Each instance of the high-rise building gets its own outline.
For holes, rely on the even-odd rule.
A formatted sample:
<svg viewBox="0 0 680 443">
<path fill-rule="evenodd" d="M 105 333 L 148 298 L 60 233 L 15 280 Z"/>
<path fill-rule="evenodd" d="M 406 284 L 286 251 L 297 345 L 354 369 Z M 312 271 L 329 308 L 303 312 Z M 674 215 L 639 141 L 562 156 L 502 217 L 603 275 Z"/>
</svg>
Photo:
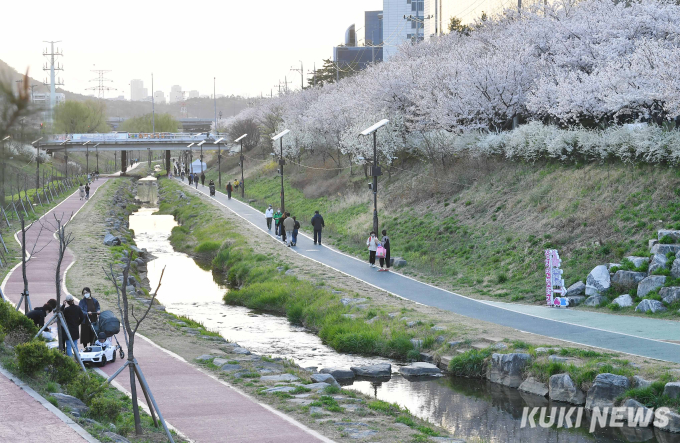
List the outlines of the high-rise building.
<svg viewBox="0 0 680 443">
<path fill-rule="evenodd" d="M 166 99 L 164 93 L 164 92 L 159 90 L 154 93 L 154 102 L 157 103 L 164 104 L 166 103 Z"/>
<path fill-rule="evenodd" d="M 170 103 L 174 103 L 183 101 L 183 95 L 181 86 L 177 85 L 173 85 L 171 88 L 170 95 Z"/>
<path fill-rule="evenodd" d="M 383 61 L 383 54 L 382 41 L 383 37 L 382 20 L 382 11 L 364 11 L 357 21 L 345 30 L 344 46 L 333 47 L 333 60 L 336 64 L 339 70 L 354 69 L 359 70 L 364 69 L 372 63 Z"/>
<path fill-rule="evenodd" d="M 195 98 L 199 98 L 199 91 L 195 90 L 191 90 L 190 92 L 189 90 L 189 99 Z"/>
<path fill-rule="evenodd" d="M 383 11 L 363 11 L 354 23 L 356 46 L 379 46 L 382 44 L 383 36 L 382 22 L 383 18 Z"/>
<path fill-rule="evenodd" d="M 142 101 L 148 98 L 148 89 L 144 88 L 143 81 L 138 79 L 133 79 L 130 83 L 130 93 L 132 101 Z"/>
<path fill-rule="evenodd" d="M 383 43 L 384 47 L 383 56 L 386 61 L 398 52 L 398 46 L 406 42 L 419 42 L 423 40 L 425 35 L 424 26 L 425 22 L 424 15 L 425 0 L 383 0 Z"/>
</svg>

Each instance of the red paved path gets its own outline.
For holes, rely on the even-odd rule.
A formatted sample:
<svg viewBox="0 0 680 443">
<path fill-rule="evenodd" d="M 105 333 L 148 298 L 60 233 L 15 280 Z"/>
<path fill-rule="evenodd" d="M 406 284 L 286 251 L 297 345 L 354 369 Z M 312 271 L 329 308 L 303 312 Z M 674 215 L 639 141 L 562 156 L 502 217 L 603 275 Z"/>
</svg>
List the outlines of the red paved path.
<svg viewBox="0 0 680 443">
<path fill-rule="evenodd" d="M 293 442 L 298 443 L 330 441 L 314 434 L 293 423 L 291 419 L 270 410 L 249 397 L 245 396 L 201 371 L 185 361 L 168 353 L 140 337 L 135 344 L 135 355 L 165 419 L 174 427 L 195 442 L 251 442 L 256 443 Z M 34 307 L 41 306 L 55 294 L 54 276 L 58 254 L 58 242 L 54 240 L 29 262 L 28 271 L 31 300 Z M 66 219 L 86 202 L 80 200 L 77 191 L 44 218 L 54 221 L 53 213 Z M 5 296 L 17 303 L 23 288 L 23 282 L 20 266 L 11 273 L 4 289 Z M 52 239 L 52 231 L 44 230 L 40 237 L 37 251 Z M 40 229 L 35 225 L 27 231 L 27 244 L 32 245 Z M 125 371 L 115 380 L 129 391 L 129 372 Z M 68 250 L 61 268 L 63 273 L 74 258 Z M 120 367 L 120 361 L 102 368 L 109 375 Z M 91 195 L 107 180 L 101 178 L 92 184 Z"/>
</svg>

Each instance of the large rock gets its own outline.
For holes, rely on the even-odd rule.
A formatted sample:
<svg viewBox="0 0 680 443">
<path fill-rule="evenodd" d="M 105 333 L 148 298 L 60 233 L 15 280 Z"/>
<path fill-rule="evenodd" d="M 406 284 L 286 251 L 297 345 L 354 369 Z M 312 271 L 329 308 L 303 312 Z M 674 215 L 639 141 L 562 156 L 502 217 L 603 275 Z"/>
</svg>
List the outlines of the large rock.
<svg viewBox="0 0 680 443">
<path fill-rule="evenodd" d="M 627 377 L 608 373 L 597 374 L 592 386 L 588 391 L 586 402 L 586 409 L 591 410 L 596 407 L 602 408 L 606 407 L 610 408 L 614 406 L 614 400 L 620 395 L 626 392 L 630 387 L 630 383 Z"/>
<path fill-rule="evenodd" d="M 631 256 L 627 256 L 629 257 L 625 257 L 625 259 L 629 260 L 633 265 L 636 268 L 642 267 L 641 266 L 646 263 L 649 263 L 650 259 L 649 257 Z"/>
<path fill-rule="evenodd" d="M 586 298 L 583 296 L 571 296 L 567 298 L 569 302 L 569 306 L 577 306 L 583 303 Z"/>
<path fill-rule="evenodd" d="M 619 270 L 614 275 L 611 280 L 612 284 L 618 286 L 622 288 L 629 289 L 636 287 L 643 279 L 647 277 L 647 273 L 631 271 Z"/>
<path fill-rule="evenodd" d="M 680 257 L 675 259 L 672 265 L 671 269 L 670 274 L 672 278 L 676 279 L 680 278 Z"/>
<path fill-rule="evenodd" d="M 586 286 L 584 282 L 578 281 L 570 286 L 567 290 L 566 297 L 570 297 L 581 296 L 585 294 Z"/>
<path fill-rule="evenodd" d="M 284 382 L 293 382 L 299 380 L 299 378 L 292 374 L 287 373 L 283 374 L 266 376 L 259 377 L 261 381 Z"/>
<path fill-rule="evenodd" d="M 105 431 L 104 430 L 103 435 L 115 443 L 130 443 L 129 440 L 121 436 L 120 435 L 110 431 Z"/>
<path fill-rule="evenodd" d="M 641 301 L 638 305 L 635 310 L 638 312 L 646 312 L 650 311 L 653 313 L 659 312 L 663 312 L 667 310 L 662 303 L 656 300 L 646 299 Z"/>
<path fill-rule="evenodd" d="M 667 236 L 670 236 L 673 240 L 674 243 L 680 243 L 680 230 L 658 230 L 657 234 L 659 242 L 663 237 Z"/>
<path fill-rule="evenodd" d="M 634 418 L 637 416 L 641 418 L 641 420 L 638 420 L 638 425 L 645 421 L 649 413 L 650 415 L 650 419 L 648 423 L 651 426 L 654 420 L 653 412 L 654 408 L 648 408 L 639 402 L 633 399 L 627 399 L 622 406 L 632 409 L 633 413 L 632 417 Z M 628 420 L 629 414 L 625 414 L 626 420 L 630 422 L 630 420 Z"/>
<path fill-rule="evenodd" d="M 349 368 L 354 372 L 356 376 L 371 377 L 391 377 L 391 364 L 387 363 L 381 363 L 377 364 Z"/>
<path fill-rule="evenodd" d="M 569 374 L 564 373 L 562 374 L 557 374 L 550 377 L 549 382 L 549 398 L 555 401 L 561 401 L 577 405 L 581 405 L 585 403 L 585 395 L 574 383 Z"/>
<path fill-rule="evenodd" d="M 76 414 L 81 415 L 88 412 L 89 408 L 79 399 L 75 397 L 66 394 L 60 393 L 55 393 L 51 395 L 57 400 L 59 408 L 63 408 L 65 407 L 69 408 L 71 412 L 75 412 Z"/>
<path fill-rule="evenodd" d="M 399 370 L 400 373 L 405 376 L 419 376 L 434 375 L 442 373 L 439 368 L 433 364 L 424 362 L 415 362 L 407 366 L 400 367 Z"/>
<path fill-rule="evenodd" d="M 612 303 L 617 305 L 621 307 L 630 307 L 633 305 L 633 301 L 632 297 L 628 294 L 624 294 L 619 296 L 612 301 Z"/>
<path fill-rule="evenodd" d="M 355 378 L 355 375 L 353 371 L 349 369 L 333 368 L 323 368 L 318 372 L 325 374 L 329 374 L 333 376 L 335 380 L 349 380 Z"/>
<path fill-rule="evenodd" d="M 522 382 L 518 389 L 521 391 L 540 396 L 545 397 L 549 394 L 549 389 L 547 385 L 539 381 L 532 377 L 529 377 L 528 379 Z"/>
<path fill-rule="evenodd" d="M 657 427 L 662 431 L 673 433 L 680 433 L 680 414 L 672 411 L 669 411 L 666 415 L 669 421 L 667 425 L 663 427 Z M 668 441 L 671 442 L 670 438 Z"/>
<path fill-rule="evenodd" d="M 501 354 L 493 353 L 491 363 L 488 369 L 487 378 L 492 382 L 515 388 L 519 387 L 523 382 L 522 374 L 525 367 L 531 358 L 529 354 L 521 353 Z"/>
<path fill-rule="evenodd" d="M 674 399 L 679 399 L 680 397 L 680 382 L 670 382 L 665 385 L 663 393 L 667 396 Z"/>
<path fill-rule="evenodd" d="M 635 375 L 633 378 L 633 387 L 638 388 L 645 388 L 651 386 L 652 382 L 648 380 L 647 380 L 642 377 Z"/>
<path fill-rule="evenodd" d="M 109 233 L 107 233 L 104 238 L 104 245 L 109 246 L 117 246 L 121 245 L 121 242 L 120 238 L 113 235 Z"/>
<path fill-rule="evenodd" d="M 665 255 L 671 252 L 677 255 L 680 253 L 680 244 L 655 244 L 651 249 L 651 254 L 661 254 Z"/>
<path fill-rule="evenodd" d="M 664 287 L 659 290 L 659 294 L 662 298 L 664 303 L 671 304 L 679 300 L 680 300 L 680 287 Z"/>
<path fill-rule="evenodd" d="M 662 287 L 665 285 L 666 277 L 667 276 L 653 275 L 647 277 L 641 281 L 638 285 L 637 294 L 638 297 L 643 298 L 648 294 L 654 290 Z"/>
<path fill-rule="evenodd" d="M 608 300 L 607 298 L 601 295 L 593 295 L 587 298 L 583 304 L 586 306 L 596 306 L 594 307 L 600 306 L 600 305 Z"/>
<path fill-rule="evenodd" d="M 340 386 L 335 379 L 331 374 L 317 373 L 319 374 L 312 374 L 310 378 L 311 378 L 312 381 L 319 383 L 323 382 L 324 383 L 338 387 Z"/>
<path fill-rule="evenodd" d="M 585 292 L 586 296 L 598 295 L 610 288 L 611 284 L 609 271 L 605 265 L 598 265 L 589 274 L 586 281 L 586 288 Z"/>
<path fill-rule="evenodd" d="M 648 272 L 651 274 L 658 269 L 665 269 L 668 263 L 668 259 L 666 255 L 662 254 L 655 254 L 653 257 L 649 267 Z"/>
<path fill-rule="evenodd" d="M 407 265 L 407 261 L 401 257 L 394 257 L 396 258 L 392 259 L 392 266 L 396 268 L 398 267 L 402 267 Z"/>
</svg>

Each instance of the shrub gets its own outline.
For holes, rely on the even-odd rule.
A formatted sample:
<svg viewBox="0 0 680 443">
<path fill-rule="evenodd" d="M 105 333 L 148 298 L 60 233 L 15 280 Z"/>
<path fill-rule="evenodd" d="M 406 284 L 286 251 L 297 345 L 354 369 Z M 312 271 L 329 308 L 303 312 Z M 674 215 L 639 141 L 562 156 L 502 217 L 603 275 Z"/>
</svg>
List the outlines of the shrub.
<svg viewBox="0 0 680 443">
<path fill-rule="evenodd" d="M 22 373 L 29 375 L 41 370 L 51 363 L 52 359 L 52 355 L 44 342 L 35 340 L 27 343 L 17 345 L 15 348 L 19 368 Z"/>
<path fill-rule="evenodd" d="M 89 377 L 85 374 L 81 372 L 68 384 L 66 386 L 66 390 L 68 394 L 78 398 L 88 405 L 90 404 L 95 395 L 102 391 L 104 388 L 101 378 L 93 374 Z"/>
<path fill-rule="evenodd" d="M 453 375 L 482 378 L 485 374 L 487 365 L 486 360 L 491 354 L 492 350 L 488 349 L 478 350 L 473 349 L 456 356 L 450 361 L 449 370 Z"/>
<path fill-rule="evenodd" d="M 674 244 L 675 242 L 673 238 L 669 235 L 664 235 L 659 241 L 660 244 Z"/>
<path fill-rule="evenodd" d="M 90 413 L 93 417 L 107 420 L 114 422 L 122 410 L 122 403 L 117 399 L 100 395 L 93 398 L 90 404 Z"/>
<path fill-rule="evenodd" d="M 15 310 L 11 303 L 3 301 L 0 304 L 0 332 L 3 332 L 7 333 L 21 329 L 31 336 L 37 335 L 38 329 L 33 322 L 33 321 L 20 312 Z"/>
<path fill-rule="evenodd" d="M 208 254 L 212 254 L 219 250 L 221 245 L 218 242 L 214 241 L 205 241 L 197 246 L 195 249 L 196 254 L 197 253 Z"/>
<path fill-rule="evenodd" d="M 81 369 L 77 363 L 70 357 L 64 354 L 57 349 L 51 349 L 50 352 L 52 358 L 51 362 L 53 379 L 60 384 L 66 384 L 71 382 L 79 373 Z"/>
</svg>

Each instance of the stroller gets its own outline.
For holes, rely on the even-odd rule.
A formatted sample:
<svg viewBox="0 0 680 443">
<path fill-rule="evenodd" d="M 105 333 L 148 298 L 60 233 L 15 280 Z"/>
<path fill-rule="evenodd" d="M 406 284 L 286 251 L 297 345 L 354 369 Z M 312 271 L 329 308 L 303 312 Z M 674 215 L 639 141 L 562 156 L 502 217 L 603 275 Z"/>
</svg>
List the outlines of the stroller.
<svg viewBox="0 0 680 443">
<path fill-rule="evenodd" d="M 209 185 L 210 191 L 210 196 L 215 196 L 215 187 L 214 183 L 212 183 Z"/>
<path fill-rule="evenodd" d="M 107 338 L 113 337 L 117 346 L 112 346 L 107 349 L 103 349 L 97 346 L 88 346 L 81 354 L 82 363 L 89 363 L 98 364 L 103 367 L 107 362 L 113 362 L 116 358 L 115 354 L 117 350 L 122 360 L 126 356 L 115 335 L 120 332 L 120 322 L 110 310 L 102 311 L 95 323 L 87 319 L 94 334 L 98 337 L 100 332 L 103 332 Z"/>
</svg>

